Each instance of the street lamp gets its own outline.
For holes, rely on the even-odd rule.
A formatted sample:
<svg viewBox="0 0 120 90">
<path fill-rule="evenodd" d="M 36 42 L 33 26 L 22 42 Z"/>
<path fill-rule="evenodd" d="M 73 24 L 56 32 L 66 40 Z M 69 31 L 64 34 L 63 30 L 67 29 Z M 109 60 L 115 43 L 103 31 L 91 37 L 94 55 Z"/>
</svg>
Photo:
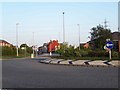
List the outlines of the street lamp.
<svg viewBox="0 0 120 90">
<path fill-rule="evenodd" d="M 16 53 L 18 57 L 19 56 L 18 53 L 18 27 L 19 23 L 16 23 L 16 51 L 17 49 Z"/>
<path fill-rule="evenodd" d="M 35 55 L 34 49 L 35 51 L 34 39 L 34 31 L 33 34 L 33 59 L 34 57 L 34 53 Z"/>
<path fill-rule="evenodd" d="M 80 24 L 76 24 L 78 25 L 78 29 L 79 39 L 78 38 L 79 42 L 79 51 L 80 49 Z"/>
<path fill-rule="evenodd" d="M 65 12 L 63 12 L 63 43 L 65 43 L 65 31 L 64 20 L 64 16 Z"/>
<path fill-rule="evenodd" d="M 118 52 L 120 52 L 120 39 L 119 41 L 120 35 L 119 36 L 120 31 L 120 28 L 118 26 Z"/>
<path fill-rule="evenodd" d="M 64 45 L 63 50 L 64 48 L 64 54 L 65 52 L 65 29 L 64 20 L 64 16 L 65 12 L 63 12 L 63 47 Z"/>
</svg>

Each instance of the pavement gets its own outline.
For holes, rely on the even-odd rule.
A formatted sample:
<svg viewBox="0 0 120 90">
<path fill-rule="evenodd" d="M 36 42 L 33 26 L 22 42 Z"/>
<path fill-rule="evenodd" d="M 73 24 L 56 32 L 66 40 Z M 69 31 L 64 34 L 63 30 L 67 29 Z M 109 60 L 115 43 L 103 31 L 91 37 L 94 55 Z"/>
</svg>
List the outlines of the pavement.
<svg viewBox="0 0 120 90">
<path fill-rule="evenodd" d="M 120 67 L 120 60 L 114 60 L 110 61 L 106 60 L 77 60 L 75 61 L 71 60 L 57 59 L 53 58 L 55 59 L 53 59 L 49 57 L 50 58 L 47 58 L 43 60 L 41 59 L 39 62 L 41 63 L 50 64 L 62 65 L 66 65 L 79 66 L 107 66 Z M 38 57 L 38 59 L 39 60 L 39 58 L 43 58 L 42 57 Z"/>
</svg>

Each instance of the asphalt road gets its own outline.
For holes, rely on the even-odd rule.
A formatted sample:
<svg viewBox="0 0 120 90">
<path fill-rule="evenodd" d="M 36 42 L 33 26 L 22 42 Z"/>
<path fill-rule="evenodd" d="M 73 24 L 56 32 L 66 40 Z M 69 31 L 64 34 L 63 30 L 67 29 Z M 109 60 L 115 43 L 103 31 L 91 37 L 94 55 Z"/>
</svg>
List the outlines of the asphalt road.
<svg viewBox="0 0 120 90">
<path fill-rule="evenodd" d="M 117 88 L 118 86 L 118 68 L 116 67 L 90 67 L 72 66 L 55 65 L 43 64 L 38 62 L 38 60 L 28 59 L 20 59 L 22 60 L 16 59 L 18 60 L 3 60 L 2 63 L 2 84 L 3 88 Z"/>
</svg>

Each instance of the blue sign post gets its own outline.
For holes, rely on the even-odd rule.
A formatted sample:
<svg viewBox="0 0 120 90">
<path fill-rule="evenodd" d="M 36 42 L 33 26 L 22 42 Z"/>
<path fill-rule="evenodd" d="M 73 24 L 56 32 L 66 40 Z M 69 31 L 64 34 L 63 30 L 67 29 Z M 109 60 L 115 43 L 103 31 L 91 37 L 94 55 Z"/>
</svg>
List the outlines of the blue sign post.
<svg viewBox="0 0 120 90">
<path fill-rule="evenodd" d="M 107 41 L 106 44 L 106 46 L 109 50 L 109 57 L 111 61 L 111 50 L 113 47 L 113 42 L 111 41 Z"/>
</svg>

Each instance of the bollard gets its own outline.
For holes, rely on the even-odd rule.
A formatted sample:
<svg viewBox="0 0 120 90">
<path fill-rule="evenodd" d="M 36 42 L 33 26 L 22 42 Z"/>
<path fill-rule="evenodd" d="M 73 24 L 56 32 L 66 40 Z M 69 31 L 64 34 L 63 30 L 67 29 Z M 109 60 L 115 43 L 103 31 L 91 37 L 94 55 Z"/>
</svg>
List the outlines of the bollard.
<svg viewBox="0 0 120 90">
<path fill-rule="evenodd" d="M 89 65 L 89 63 L 87 62 L 83 62 L 87 65 Z"/>
<path fill-rule="evenodd" d="M 58 61 L 58 65 L 60 62 L 61 61 Z"/>
<path fill-rule="evenodd" d="M 67 61 L 70 63 L 68 64 L 73 64 L 72 61 Z"/>
<path fill-rule="evenodd" d="M 34 54 L 31 54 L 31 58 L 34 58 Z"/>
</svg>

